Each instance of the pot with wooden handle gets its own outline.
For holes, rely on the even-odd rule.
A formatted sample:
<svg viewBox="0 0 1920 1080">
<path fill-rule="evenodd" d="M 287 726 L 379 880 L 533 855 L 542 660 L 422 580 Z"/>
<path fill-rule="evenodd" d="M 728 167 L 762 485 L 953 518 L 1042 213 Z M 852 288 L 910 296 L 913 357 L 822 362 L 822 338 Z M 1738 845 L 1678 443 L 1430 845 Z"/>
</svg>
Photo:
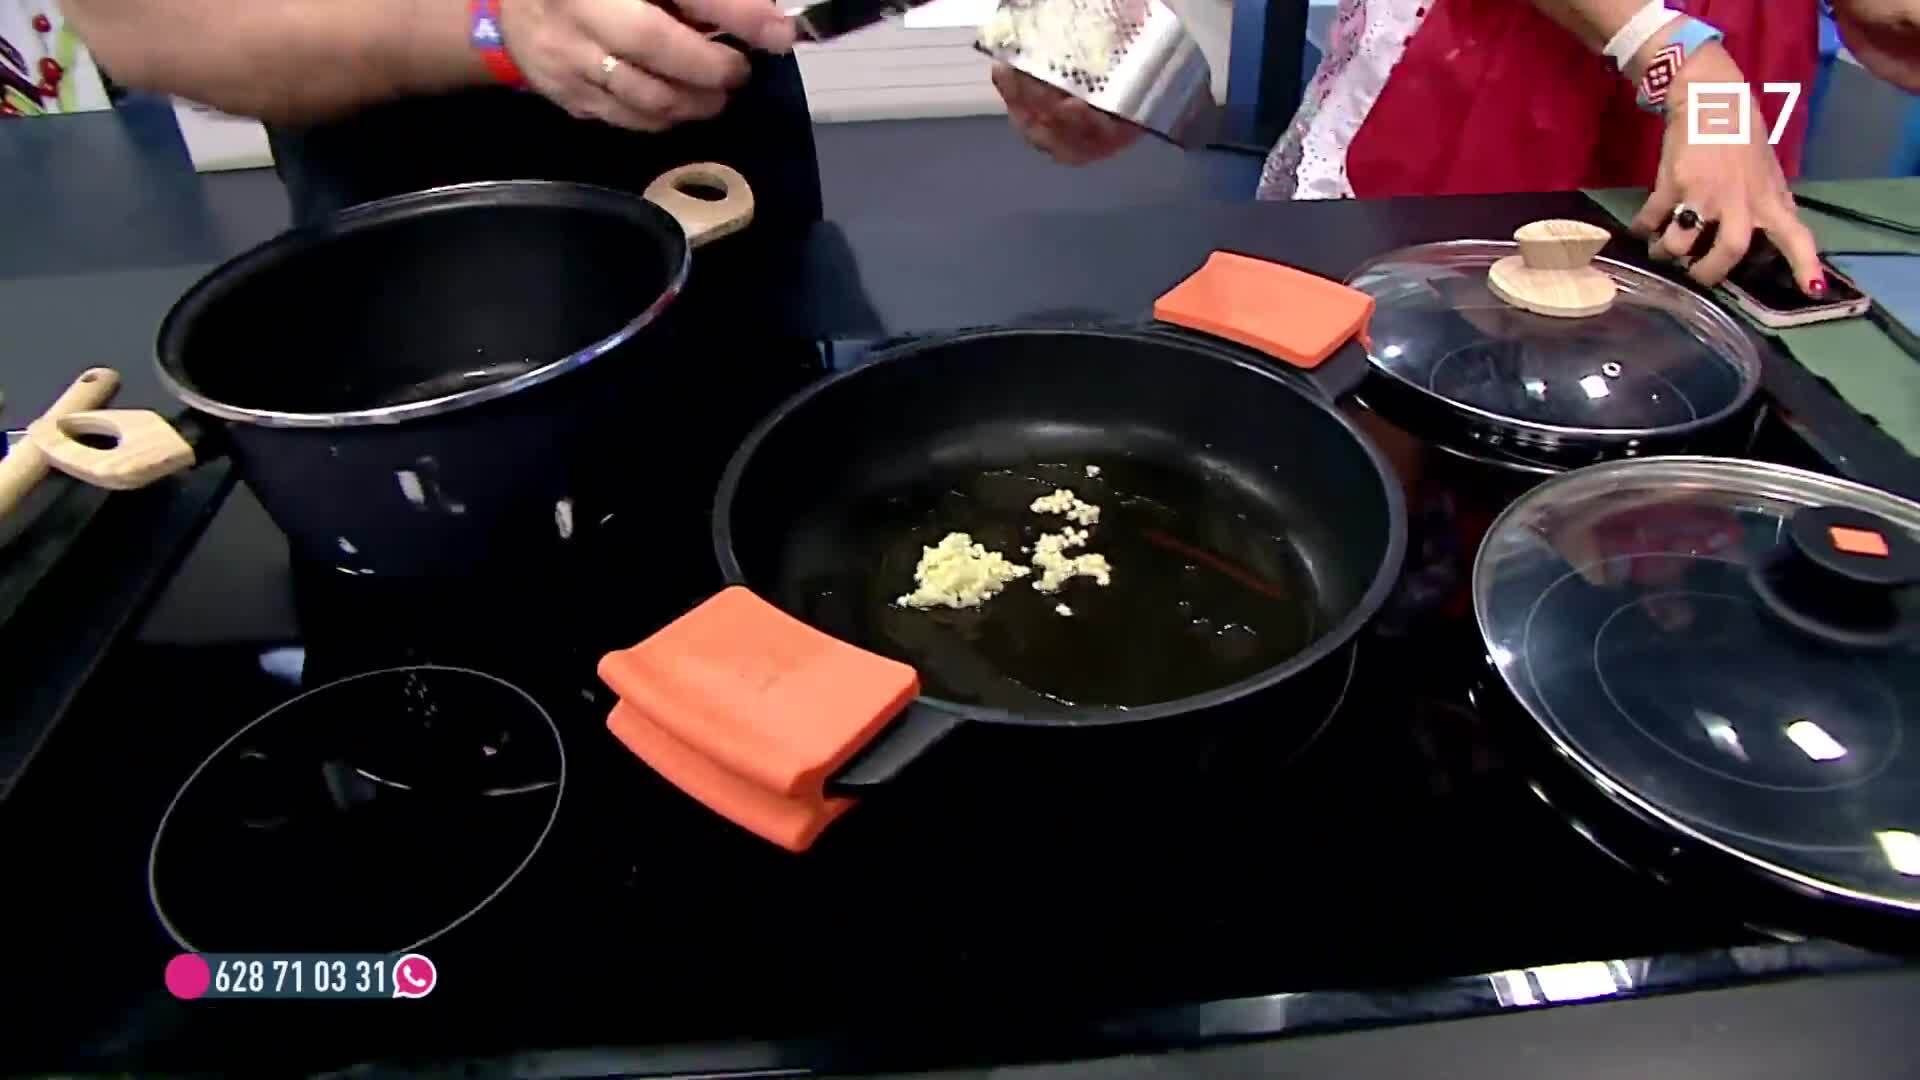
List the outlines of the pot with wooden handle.
<svg viewBox="0 0 1920 1080">
<path fill-rule="evenodd" d="M 694 164 L 663 173 L 640 197 L 595 186 L 540 181 L 482 182 L 402 195 L 351 209 L 318 226 L 290 231 L 220 266 L 190 289 L 163 321 L 157 345 L 160 381 L 188 407 L 179 421 L 136 410 L 78 411 L 34 424 L 30 438 L 56 468 L 88 483 L 119 490 L 139 487 L 225 452 L 300 553 L 351 574 L 438 578 L 562 553 L 602 516 L 591 507 L 612 460 L 616 437 L 633 429 L 632 403 L 650 398 L 635 381 L 673 361 L 672 303 L 691 275 L 694 248 L 738 232 L 753 219 L 754 197 L 743 176 L 723 164 Z M 645 363 L 592 363 L 620 350 L 644 356 Z M 110 449 L 83 444 L 88 435 L 111 438 Z"/>
</svg>

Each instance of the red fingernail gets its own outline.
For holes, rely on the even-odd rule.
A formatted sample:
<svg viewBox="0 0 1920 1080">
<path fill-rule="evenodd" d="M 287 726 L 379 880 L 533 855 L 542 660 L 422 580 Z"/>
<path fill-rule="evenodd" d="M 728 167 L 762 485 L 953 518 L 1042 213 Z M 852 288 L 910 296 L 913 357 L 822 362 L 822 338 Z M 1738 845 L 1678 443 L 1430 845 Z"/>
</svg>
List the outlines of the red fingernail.
<svg viewBox="0 0 1920 1080">
<path fill-rule="evenodd" d="M 1809 281 L 1808 286 L 1808 290 L 1811 295 L 1818 297 L 1826 294 L 1828 287 L 1824 274 L 1822 276 Z"/>
</svg>

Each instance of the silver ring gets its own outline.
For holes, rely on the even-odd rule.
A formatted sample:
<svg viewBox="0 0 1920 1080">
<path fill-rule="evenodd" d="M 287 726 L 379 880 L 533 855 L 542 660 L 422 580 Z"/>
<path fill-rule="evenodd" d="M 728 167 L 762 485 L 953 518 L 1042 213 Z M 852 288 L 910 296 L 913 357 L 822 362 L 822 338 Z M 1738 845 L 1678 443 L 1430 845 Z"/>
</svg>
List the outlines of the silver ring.
<svg viewBox="0 0 1920 1080">
<path fill-rule="evenodd" d="M 599 63 L 599 70 L 601 74 L 599 85 L 604 89 L 608 86 L 615 72 L 623 62 L 620 58 L 611 54 L 606 54 Z"/>
<path fill-rule="evenodd" d="M 1682 201 L 1675 206 L 1672 219 L 1673 224 L 1681 229 L 1690 231 L 1700 226 L 1701 220 L 1698 212 Z"/>
</svg>

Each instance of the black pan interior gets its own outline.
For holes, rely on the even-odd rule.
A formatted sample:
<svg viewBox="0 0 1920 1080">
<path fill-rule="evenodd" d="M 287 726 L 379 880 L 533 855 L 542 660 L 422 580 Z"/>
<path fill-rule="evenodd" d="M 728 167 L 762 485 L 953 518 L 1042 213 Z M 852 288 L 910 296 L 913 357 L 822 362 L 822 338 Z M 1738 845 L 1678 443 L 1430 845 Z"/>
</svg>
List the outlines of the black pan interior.
<svg viewBox="0 0 1920 1080">
<path fill-rule="evenodd" d="M 426 400 L 507 379 L 569 356 L 618 332 L 662 296 L 684 264 L 685 236 L 670 215 L 636 196 L 564 184 L 502 183 L 411 196 L 351 211 L 329 226 L 290 233 L 222 268 L 187 297 L 167 321 L 160 342 L 162 364 L 186 386 L 215 401 L 246 409 L 306 413 L 360 410 Z"/>
<path fill-rule="evenodd" d="M 1208 345 L 1114 332 L 1010 331 L 959 337 L 877 362 L 796 398 L 744 449 L 721 495 L 718 542 L 727 571 L 814 626 L 918 668 L 926 694 L 951 701 L 1032 714 L 1165 703 L 1240 683 L 1301 657 L 1385 588 L 1401 525 L 1384 467 L 1354 430 L 1311 389 Z M 909 589 L 921 549 L 958 530 L 1023 563 L 1020 547 L 1062 520 L 1028 511 L 1032 498 L 1065 486 L 1103 509 L 1084 550 L 1104 553 L 1115 567 L 1110 587 L 1079 578 L 1051 597 L 1018 580 L 978 609 L 916 611 L 892 603 Z"/>
</svg>

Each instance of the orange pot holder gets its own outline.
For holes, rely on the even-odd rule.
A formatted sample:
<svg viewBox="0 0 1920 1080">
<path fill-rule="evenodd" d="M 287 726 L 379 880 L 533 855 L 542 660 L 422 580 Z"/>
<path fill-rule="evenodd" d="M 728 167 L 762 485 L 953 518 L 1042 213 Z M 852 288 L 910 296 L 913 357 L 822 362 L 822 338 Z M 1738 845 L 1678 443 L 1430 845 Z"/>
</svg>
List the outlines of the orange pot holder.
<svg viewBox="0 0 1920 1080">
<path fill-rule="evenodd" d="M 740 586 L 728 587 L 638 645 L 606 655 L 597 667 L 600 677 L 621 699 L 609 715 L 608 727 L 621 742 L 664 777 L 723 816 L 790 851 L 805 851 L 825 828 L 853 805 L 853 799 L 826 794 L 827 780 L 917 696 L 920 682 L 912 667 L 866 651 L 814 629 Z"/>
<path fill-rule="evenodd" d="M 1202 267 L 1154 302 L 1155 319 L 1239 343 L 1299 368 L 1314 369 L 1350 339 L 1358 336 L 1364 345 L 1367 325 L 1374 310 L 1374 298 L 1341 283 L 1277 263 L 1216 250 Z"/>
</svg>

